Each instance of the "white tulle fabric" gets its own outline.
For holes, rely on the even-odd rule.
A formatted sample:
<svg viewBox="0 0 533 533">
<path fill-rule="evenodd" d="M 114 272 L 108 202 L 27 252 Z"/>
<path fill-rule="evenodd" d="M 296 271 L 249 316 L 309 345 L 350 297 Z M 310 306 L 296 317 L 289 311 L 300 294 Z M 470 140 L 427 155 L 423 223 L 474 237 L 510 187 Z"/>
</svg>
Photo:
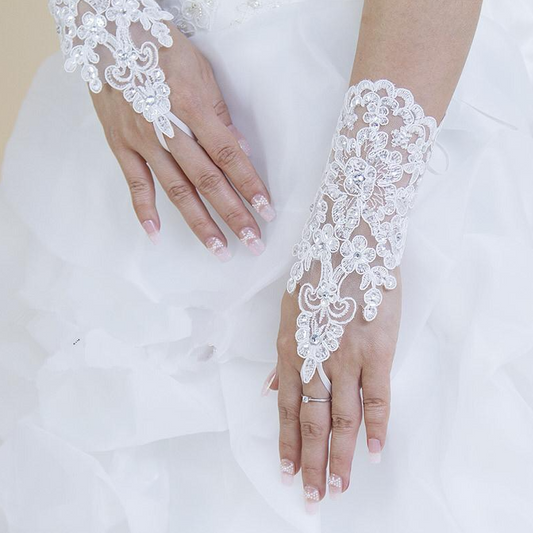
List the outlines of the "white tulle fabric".
<svg viewBox="0 0 533 533">
<path fill-rule="evenodd" d="M 274 365 L 280 301 L 292 261 L 290 251 L 309 215 L 308 209 L 319 186 L 350 73 L 362 1 L 308 0 L 261 11 L 241 24 L 234 24 L 242 0 L 218 4 L 209 31 L 199 31 L 191 38 L 212 63 L 234 121 L 252 145 L 254 164 L 269 186 L 279 215 L 274 223 L 261 225 L 267 249 L 260 258 L 253 257 L 231 236 L 232 262 L 211 261 L 159 187 L 157 199 L 162 225 L 160 245 L 153 247 L 137 224 L 119 166 L 107 146 L 83 81 L 64 72 L 59 53 L 43 64 L 26 99 L 5 156 L 0 194 L 0 299 L 0 530 L 12 533 L 173 533 L 351 533 L 501 533 L 508 530 L 527 533 L 533 529 L 530 504 L 533 498 L 533 327 L 532 235 L 533 158 L 533 86 L 528 73 L 533 61 L 528 53 L 533 16 L 529 1 L 487 1 L 467 66 L 438 137 L 449 158 L 448 169 L 441 149 L 435 149 L 430 165 L 438 175 L 427 174 L 410 219 L 409 238 L 402 261 L 403 320 L 392 376 L 393 410 L 381 465 L 368 464 L 364 431 L 360 431 L 350 488 L 340 501 L 323 501 L 320 515 L 308 516 L 303 509 L 300 479 L 290 489 L 279 484 L 276 396 L 260 397 L 261 384 Z"/>
<path fill-rule="evenodd" d="M 430 158 L 437 133 L 437 122 L 433 117 L 427 117 L 408 89 L 398 88 L 389 80 L 364 80 L 348 89 L 337 124 L 326 169 L 300 240 L 293 250 L 295 260 L 286 289 L 292 294 L 298 286 L 299 313 L 296 334 L 298 355 L 304 359 L 301 369 L 302 383 L 309 383 L 317 371 L 327 389 L 331 392 L 329 379 L 325 380 L 322 365 L 339 347 L 346 325 L 353 320 L 359 306 L 366 321 L 374 321 L 383 298 L 382 289 L 393 290 L 398 284 L 393 270 L 399 267 L 405 246 L 409 211 L 413 205 L 417 190 Z"/>
</svg>

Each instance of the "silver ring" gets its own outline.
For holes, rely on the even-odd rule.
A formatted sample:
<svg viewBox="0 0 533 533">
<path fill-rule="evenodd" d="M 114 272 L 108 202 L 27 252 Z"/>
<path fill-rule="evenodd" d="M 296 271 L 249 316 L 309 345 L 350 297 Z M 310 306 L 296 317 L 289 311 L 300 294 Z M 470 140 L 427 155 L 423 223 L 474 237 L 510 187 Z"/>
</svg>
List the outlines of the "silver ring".
<svg viewBox="0 0 533 533">
<path fill-rule="evenodd" d="M 329 402 L 331 401 L 331 397 L 327 398 L 316 398 L 308 396 L 302 394 L 302 403 L 316 402 L 323 403 Z"/>
</svg>

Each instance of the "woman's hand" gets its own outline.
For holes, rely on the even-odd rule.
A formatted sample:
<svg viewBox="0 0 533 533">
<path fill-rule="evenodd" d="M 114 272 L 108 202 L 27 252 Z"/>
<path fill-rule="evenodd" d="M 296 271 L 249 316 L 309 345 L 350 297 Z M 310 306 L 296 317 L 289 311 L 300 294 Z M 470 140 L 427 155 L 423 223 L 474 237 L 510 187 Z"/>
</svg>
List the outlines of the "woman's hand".
<svg viewBox="0 0 533 533">
<path fill-rule="evenodd" d="M 363 320 L 360 307 L 353 321 L 348 324 L 339 348 L 324 364 L 324 369 L 332 383 L 332 401 L 327 403 L 302 403 L 302 394 L 317 398 L 327 398 L 328 394 L 317 374 L 303 388 L 299 372 L 303 361 L 297 354 L 295 336 L 296 322 L 299 312 L 297 296 L 285 293 L 282 303 L 280 328 L 278 338 L 278 359 L 276 376 L 270 388 L 279 390 L 278 400 L 280 424 L 279 448 L 283 483 L 292 483 L 293 477 L 301 468 L 306 506 L 310 513 L 315 512 L 319 501 L 326 495 L 326 471 L 329 463 L 328 483 L 331 496 L 339 495 L 349 487 L 352 461 L 359 427 L 364 417 L 368 447 L 371 462 L 379 462 L 381 451 L 385 443 L 390 406 L 390 372 L 397 340 L 401 310 L 400 273 L 396 272 L 398 286 L 396 290 L 386 293 L 378 315 L 373 322 Z"/>
<path fill-rule="evenodd" d="M 185 36 L 175 29 L 170 29 L 174 43 L 171 48 L 161 48 L 159 52 L 160 66 L 165 73 L 171 93 L 172 112 L 186 124 L 197 138 L 197 142 L 176 127 L 174 139 L 166 139 L 170 154 L 161 146 L 151 124 L 133 110 L 120 93 L 106 84 L 100 94 L 91 93 L 95 107 L 110 146 L 118 160 L 130 188 L 134 209 L 140 222 L 152 240 L 156 241 L 161 225 L 156 207 L 154 184 L 150 168 L 154 173 L 168 196 L 180 211 L 190 228 L 206 247 L 224 262 L 231 257 L 224 234 L 212 218 L 201 199 L 200 194 L 213 206 L 230 228 L 256 256 L 264 250 L 259 227 L 250 211 L 243 202 L 239 194 L 252 205 L 265 220 L 270 221 L 275 217 L 268 192 L 248 158 L 249 152 L 248 143 L 233 125 L 229 112 L 215 80 L 211 67 L 206 59 Z"/>
</svg>

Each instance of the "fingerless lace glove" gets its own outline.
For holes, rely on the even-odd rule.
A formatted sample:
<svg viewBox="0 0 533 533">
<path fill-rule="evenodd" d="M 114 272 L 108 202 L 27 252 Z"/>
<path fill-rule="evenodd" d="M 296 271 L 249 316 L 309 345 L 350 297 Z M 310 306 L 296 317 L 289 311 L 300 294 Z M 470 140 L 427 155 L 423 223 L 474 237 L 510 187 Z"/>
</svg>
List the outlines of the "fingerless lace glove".
<svg viewBox="0 0 533 533">
<path fill-rule="evenodd" d="M 170 89 L 165 80 L 165 74 L 159 66 L 159 46 L 170 47 L 173 43 L 169 29 L 164 22 L 172 20 L 173 15 L 161 9 L 155 0 L 49 0 L 49 8 L 55 19 L 63 53 L 65 57 L 65 70 L 72 72 L 80 66 L 82 79 L 88 83 L 92 92 L 99 93 L 103 86 L 102 77 L 112 87 L 120 91 L 137 113 L 142 114 L 147 121 L 153 123 L 160 142 L 163 134 L 171 138 L 175 135 L 171 122 L 183 129 L 184 124 L 171 113 Z"/>
<path fill-rule="evenodd" d="M 287 286 L 288 293 L 298 290 L 300 313 L 297 320 L 297 352 L 304 360 L 301 370 L 302 381 L 307 384 L 317 371 L 327 389 L 331 392 L 331 385 L 321 366 L 339 346 L 346 325 L 353 320 L 359 307 L 366 322 L 374 320 L 383 297 L 382 290 L 394 290 L 397 284 L 393 270 L 400 265 L 405 245 L 409 210 L 413 205 L 417 189 L 425 171 L 438 130 L 436 120 L 425 115 L 409 90 L 395 87 L 390 81 L 382 80 L 374 82 L 365 80 L 349 89 L 338 121 L 322 183 L 311 209 L 311 214 L 303 230 L 301 241 L 294 247 L 293 254 L 297 259 L 292 268 Z"/>
</svg>

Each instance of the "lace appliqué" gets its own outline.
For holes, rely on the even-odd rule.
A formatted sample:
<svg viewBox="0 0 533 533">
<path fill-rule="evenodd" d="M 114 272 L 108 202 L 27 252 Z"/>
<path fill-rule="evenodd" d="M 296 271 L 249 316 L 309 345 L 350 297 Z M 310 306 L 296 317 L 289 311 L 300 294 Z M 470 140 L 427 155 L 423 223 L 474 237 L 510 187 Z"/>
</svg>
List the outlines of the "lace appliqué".
<svg viewBox="0 0 533 533">
<path fill-rule="evenodd" d="M 266 10 L 276 9 L 286 4 L 298 2 L 302 0 L 246 0 L 237 6 L 238 15 L 233 22 L 233 24 L 242 24 L 259 13 Z"/>
<path fill-rule="evenodd" d="M 332 143 L 332 149 L 323 180 L 311 209 L 311 214 L 303 230 L 301 241 L 294 247 L 293 254 L 297 259 L 291 270 L 287 290 L 292 294 L 299 285 L 299 308 L 296 337 L 298 355 L 305 359 L 301 371 L 302 382 L 309 383 L 317 369 L 339 346 L 345 327 L 355 316 L 358 305 L 354 295 L 361 290 L 364 320 L 371 321 L 376 317 L 383 297 L 382 289 L 393 290 L 397 283 L 393 271 L 400 263 L 405 245 L 408 212 L 413 204 L 417 188 L 425 171 L 437 133 L 437 124 L 434 118 L 425 116 L 423 109 L 415 102 L 412 93 L 385 80 L 374 82 L 366 80 L 348 89 Z M 359 280 L 354 288 L 353 275 Z M 352 286 L 349 291 L 347 278 Z"/>
<path fill-rule="evenodd" d="M 162 10 L 155 0 L 49 0 L 49 8 L 55 19 L 63 53 L 66 57 L 65 68 L 68 72 L 73 72 L 81 65 L 81 77 L 88 83 L 91 90 L 96 93 L 100 92 L 103 86 L 97 66 L 101 59 L 100 52 L 106 49 L 111 53 L 113 63 L 105 68 L 105 80 L 114 88 L 121 91 L 124 97 L 133 107 L 136 112 L 143 115 L 148 122 L 153 123 L 155 128 L 171 139 L 175 134 L 168 116 L 171 108 L 169 97 L 170 89 L 166 82 L 164 73 L 159 66 L 158 48 L 155 42 L 164 47 L 171 47 L 173 41 L 164 22 L 172 20 L 172 14 Z M 133 30 L 147 32 L 147 40 L 137 45 L 132 34 Z"/>
<path fill-rule="evenodd" d="M 186 0 L 176 3 L 176 0 L 161 0 L 160 5 L 173 16 L 172 22 L 182 33 L 188 37 L 193 35 L 200 30 L 209 30 L 211 26 L 212 21 L 217 4 L 217 0 Z"/>
</svg>

